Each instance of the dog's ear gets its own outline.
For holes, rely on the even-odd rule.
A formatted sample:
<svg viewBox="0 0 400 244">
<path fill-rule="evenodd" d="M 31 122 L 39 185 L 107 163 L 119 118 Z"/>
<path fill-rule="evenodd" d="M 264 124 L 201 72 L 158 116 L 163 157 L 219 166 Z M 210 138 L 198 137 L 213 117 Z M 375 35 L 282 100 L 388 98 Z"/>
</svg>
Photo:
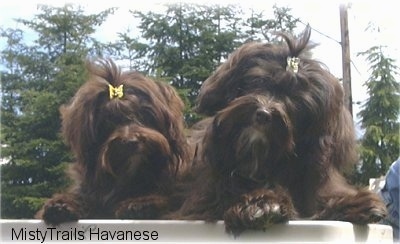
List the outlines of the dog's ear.
<svg viewBox="0 0 400 244">
<path fill-rule="evenodd" d="M 211 124 L 207 128 L 203 138 L 202 145 L 203 150 L 202 157 L 202 161 L 207 162 L 213 169 L 222 174 L 230 173 L 232 165 L 224 165 L 224 163 L 232 163 L 228 158 L 234 154 L 233 148 L 232 150 L 230 146 L 233 143 L 224 141 L 221 135 L 221 122 L 218 115 L 216 115 Z"/>
<path fill-rule="evenodd" d="M 331 157 L 331 161 L 336 163 L 336 167 L 343 171 L 348 172 L 350 171 L 356 162 L 358 162 L 358 151 L 355 134 L 355 130 L 353 124 L 353 119 L 350 113 L 347 108 L 343 105 L 341 109 L 337 115 L 336 119 L 332 120 L 328 132 L 332 141 L 330 145 L 333 147 Z"/>
<path fill-rule="evenodd" d="M 169 109 L 174 115 L 179 117 L 180 119 L 183 116 L 184 104 L 182 100 L 176 90 L 170 85 L 164 82 L 155 82 L 158 86 L 160 91 L 164 98 L 164 101 L 168 103 L 164 105 L 168 105 Z"/>
<path fill-rule="evenodd" d="M 155 82 L 158 86 L 163 98 L 160 98 L 165 106 L 165 109 L 162 110 L 165 118 L 165 129 L 167 130 L 165 135 L 167 138 L 171 147 L 172 152 L 174 156 L 174 160 L 173 160 L 176 165 L 175 171 L 179 171 L 180 164 L 187 162 L 189 160 L 188 145 L 184 134 L 185 126 L 183 112 L 184 108 L 184 104 L 182 100 L 176 90 L 170 85 L 166 83 L 162 82 Z"/>
<path fill-rule="evenodd" d="M 91 83 L 89 82 L 80 88 L 69 104 L 60 106 L 60 110 L 62 122 L 62 134 L 67 143 L 70 147 L 76 158 L 79 162 L 87 162 L 89 156 L 91 152 L 89 151 L 93 146 L 96 141 L 96 122 L 97 106 L 100 102 L 99 100 L 105 98 L 102 95 L 102 90 L 95 87 L 97 83 Z"/>
</svg>

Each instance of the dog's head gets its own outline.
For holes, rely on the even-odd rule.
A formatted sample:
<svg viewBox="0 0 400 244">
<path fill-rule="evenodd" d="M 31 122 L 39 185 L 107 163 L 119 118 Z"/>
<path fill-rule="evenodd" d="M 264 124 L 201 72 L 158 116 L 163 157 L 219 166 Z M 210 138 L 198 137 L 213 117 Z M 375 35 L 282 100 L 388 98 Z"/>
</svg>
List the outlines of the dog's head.
<svg viewBox="0 0 400 244">
<path fill-rule="evenodd" d="M 286 43 L 276 44 L 266 44 L 259 42 L 253 42 L 245 44 L 235 51 L 229 57 L 202 85 L 197 102 L 197 112 L 208 115 L 212 115 L 224 108 L 235 98 L 249 94 L 262 94 L 267 93 L 286 103 L 292 103 L 297 107 L 299 119 L 315 128 L 321 121 L 325 122 L 330 120 L 333 114 L 337 114 L 343 103 L 343 91 L 339 82 L 321 63 L 311 59 L 309 51 L 313 46 L 309 42 L 311 32 L 308 26 L 299 39 L 281 34 Z M 297 69 L 295 73 L 292 68 L 288 67 L 290 58 L 297 58 Z"/>
<path fill-rule="evenodd" d="M 91 172 L 97 174 L 101 171 L 120 176 L 132 174 L 139 166 L 147 164 L 156 167 L 154 163 L 158 164 L 159 168 L 165 168 L 176 171 L 187 158 L 186 142 L 183 132 L 183 103 L 171 86 L 161 82 L 156 82 L 136 72 L 122 72 L 111 60 L 99 60 L 88 63 L 89 79 L 77 92 L 70 104 L 61 107 L 63 135 L 73 152 L 78 162 Z"/>
<path fill-rule="evenodd" d="M 312 30 L 308 26 L 298 39 L 281 33 L 285 43 L 277 44 L 266 44 L 258 42 L 247 43 L 231 54 L 229 58 L 203 83 L 197 102 L 197 112 L 209 115 L 217 115 L 216 121 L 225 113 L 231 109 L 232 105 L 238 103 L 235 99 L 248 96 L 259 96 L 264 98 L 257 100 L 266 100 L 267 107 L 273 108 L 275 114 L 280 114 L 284 125 L 277 128 L 292 128 L 287 132 L 292 133 L 291 137 L 297 154 L 306 154 L 310 157 L 314 157 L 316 162 L 334 162 L 340 166 L 349 162 L 354 162 L 357 156 L 354 144 L 354 132 L 351 117 L 343 103 L 344 92 L 340 83 L 328 70 L 324 65 L 311 57 L 310 50 L 314 45 L 308 43 Z M 245 119 L 235 115 L 229 130 L 236 130 L 234 126 L 240 127 L 237 120 L 241 123 L 249 122 L 253 115 L 244 113 Z M 280 137 L 273 134 L 268 135 L 268 143 L 276 140 L 270 137 L 275 135 L 278 144 L 282 143 Z M 255 106 L 246 105 L 249 111 L 253 111 Z M 284 129 L 275 131 L 280 135 Z M 242 127 L 242 133 L 248 131 Z M 244 105 L 242 111 L 246 111 Z M 221 115 L 218 111 L 223 111 Z"/>
<path fill-rule="evenodd" d="M 282 158 L 293 152 L 294 141 L 292 135 L 293 126 L 291 120 L 286 112 L 285 104 L 277 103 L 270 97 L 259 95 L 246 95 L 233 100 L 226 108 L 218 112 L 213 119 L 205 134 L 203 142 L 203 160 L 209 162 L 213 168 L 223 175 L 233 174 L 257 181 L 261 181 L 268 178 L 272 174 L 271 170 L 278 161 Z"/>
</svg>

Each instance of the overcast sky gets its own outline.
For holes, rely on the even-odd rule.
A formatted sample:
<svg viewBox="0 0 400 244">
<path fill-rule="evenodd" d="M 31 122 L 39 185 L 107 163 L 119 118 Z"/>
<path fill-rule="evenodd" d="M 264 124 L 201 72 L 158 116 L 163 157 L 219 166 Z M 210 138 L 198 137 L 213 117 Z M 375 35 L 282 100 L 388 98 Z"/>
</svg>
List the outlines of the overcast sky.
<svg viewBox="0 0 400 244">
<path fill-rule="evenodd" d="M 367 65 L 363 57 L 357 57 L 357 53 L 361 52 L 375 45 L 387 45 L 388 55 L 397 60 L 396 66 L 400 66 L 400 52 L 398 46 L 400 42 L 400 25 L 398 9 L 392 5 L 394 1 L 384 0 L 374 1 L 370 0 L 346 1 L 326 1 L 318 0 L 312 1 L 278 0 L 274 2 L 279 6 L 291 7 L 293 16 L 298 17 L 305 23 L 309 23 L 314 30 L 311 36 L 311 40 L 320 44 L 314 53 L 314 57 L 327 65 L 335 76 L 342 77 L 340 34 L 339 6 L 341 3 L 350 4 L 348 12 L 351 56 L 352 64 L 351 70 L 353 98 L 354 102 L 364 101 L 367 97 L 365 89 L 362 85 L 368 78 L 369 74 Z M 68 1 L 56 0 L 0 0 L 0 28 L 15 28 L 19 27 L 12 18 L 20 18 L 29 19 L 37 13 L 37 3 L 55 6 L 61 6 L 67 3 L 74 3 L 80 5 L 89 12 L 96 13 L 110 7 L 119 7 L 118 11 L 112 16 L 108 20 L 99 30 L 99 37 L 109 41 L 115 40 L 117 32 L 125 31 L 128 27 L 135 28 L 132 24 L 133 17 L 129 14 L 128 10 L 161 10 L 163 4 L 177 1 L 144 0 L 142 4 L 135 1 L 116 0 L 106 1 L 96 1 L 72 0 Z M 189 3 L 226 4 L 237 4 L 246 9 L 251 8 L 265 11 L 265 13 L 271 12 L 272 1 L 248 0 L 241 1 L 205 0 L 188 0 Z M 380 28 L 380 34 L 370 32 L 365 30 L 370 21 Z M 359 109 L 356 105 L 353 110 L 355 115 Z M 0 41 L 0 49 L 4 43 Z"/>
</svg>

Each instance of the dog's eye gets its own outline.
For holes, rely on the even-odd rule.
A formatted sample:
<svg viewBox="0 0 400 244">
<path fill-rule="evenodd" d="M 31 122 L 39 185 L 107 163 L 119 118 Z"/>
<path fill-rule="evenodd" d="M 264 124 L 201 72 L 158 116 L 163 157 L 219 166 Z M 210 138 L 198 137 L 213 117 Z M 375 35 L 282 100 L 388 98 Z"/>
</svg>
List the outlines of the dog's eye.
<svg viewBox="0 0 400 244">
<path fill-rule="evenodd" d="M 141 102 L 147 102 L 151 100 L 150 96 L 144 92 L 138 89 L 135 89 L 131 87 L 129 87 L 125 89 L 126 93 L 132 95 L 136 96 L 139 100 Z"/>
<path fill-rule="evenodd" d="M 264 77 L 255 77 L 257 78 L 247 80 L 243 82 L 242 86 L 239 89 L 242 91 L 246 91 L 246 93 L 253 92 L 259 90 L 263 90 L 270 85 Z"/>
<path fill-rule="evenodd" d="M 251 85 L 256 86 L 262 86 L 266 83 L 265 79 L 261 77 L 258 77 L 256 78 L 251 81 Z"/>
<path fill-rule="evenodd" d="M 158 120 L 154 112 L 151 108 L 144 107 L 139 114 L 141 115 L 141 119 L 143 123 L 154 128 L 157 124 L 158 126 L 157 120 Z"/>
</svg>

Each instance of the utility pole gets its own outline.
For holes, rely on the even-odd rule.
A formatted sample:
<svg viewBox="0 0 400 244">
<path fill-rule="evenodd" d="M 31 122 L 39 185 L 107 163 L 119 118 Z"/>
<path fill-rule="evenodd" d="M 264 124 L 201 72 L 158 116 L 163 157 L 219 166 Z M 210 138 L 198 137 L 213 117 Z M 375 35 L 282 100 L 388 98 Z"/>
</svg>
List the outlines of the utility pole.
<svg viewBox="0 0 400 244">
<path fill-rule="evenodd" d="M 342 70 L 343 76 L 344 100 L 345 105 L 348 109 L 353 117 L 352 104 L 352 93 L 351 88 L 350 55 L 349 35 L 348 24 L 348 15 L 347 11 L 348 7 L 348 4 L 340 4 L 340 16 L 341 36 L 342 58 Z"/>
</svg>

